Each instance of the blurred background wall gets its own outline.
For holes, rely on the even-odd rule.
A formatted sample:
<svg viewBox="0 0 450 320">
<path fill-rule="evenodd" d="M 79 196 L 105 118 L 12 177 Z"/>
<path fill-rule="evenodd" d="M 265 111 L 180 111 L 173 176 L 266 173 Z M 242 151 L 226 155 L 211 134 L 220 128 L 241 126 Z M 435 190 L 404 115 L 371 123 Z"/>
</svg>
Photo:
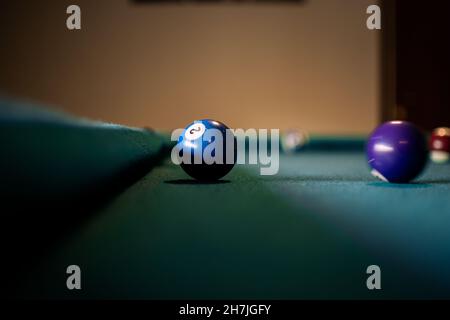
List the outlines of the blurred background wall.
<svg viewBox="0 0 450 320">
<path fill-rule="evenodd" d="M 48 104 L 76 115 L 135 126 L 149 126 L 161 129 L 183 127 L 192 120 L 205 117 L 218 119 L 232 127 L 281 128 L 298 127 L 318 133 L 331 134 L 367 133 L 375 126 L 379 118 L 380 101 L 379 76 L 379 32 L 366 29 L 366 6 L 378 3 L 374 0 L 306 0 L 298 4 L 281 3 L 257 4 L 228 3 L 146 4 L 125 0 L 18 1 L 0 2 L 0 94 Z M 80 5 L 82 12 L 82 31 L 69 31 L 66 27 L 66 7 L 71 4 Z"/>
</svg>

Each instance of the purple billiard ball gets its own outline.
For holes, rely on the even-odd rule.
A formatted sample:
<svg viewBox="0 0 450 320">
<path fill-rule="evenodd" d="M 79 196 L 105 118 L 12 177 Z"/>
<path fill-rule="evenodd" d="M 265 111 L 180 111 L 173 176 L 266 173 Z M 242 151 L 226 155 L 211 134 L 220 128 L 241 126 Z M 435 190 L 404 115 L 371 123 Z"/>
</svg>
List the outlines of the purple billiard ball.
<svg viewBox="0 0 450 320">
<path fill-rule="evenodd" d="M 391 121 L 382 124 L 373 131 L 368 140 L 366 148 L 368 164 L 371 168 L 372 175 L 384 181 L 396 183 L 405 183 L 410 181 L 417 177 L 422 171 L 426 164 L 428 156 L 427 144 L 424 134 L 416 126 L 411 123 L 403 121 Z"/>
</svg>

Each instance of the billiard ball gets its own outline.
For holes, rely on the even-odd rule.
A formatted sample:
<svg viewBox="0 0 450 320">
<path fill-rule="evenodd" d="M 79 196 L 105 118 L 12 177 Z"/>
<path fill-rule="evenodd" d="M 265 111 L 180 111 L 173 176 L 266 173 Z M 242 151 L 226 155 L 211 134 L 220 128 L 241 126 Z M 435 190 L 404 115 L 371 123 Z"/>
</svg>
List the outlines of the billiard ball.
<svg viewBox="0 0 450 320">
<path fill-rule="evenodd" d="M 450 157 L 450 128 L 442 127 L 435 129 L 432 133 L 429 143 L 430 155 L 431 160 L 436 163 L 444 163 L 448 161 Z"/>
<path fill-rule="evenodd" d="M 181 160 L 180 166 L 188 175 L 198 180 L 205 181 L 211 181 L 219 179 L 223 177 L 231 171 L 236 161 L 236 138 L 230 129 L 224 124 L 218 121 L 207 119 L 195 121 L 187 126 L 179 138 L 177 146 Z"/>
<path fill-rule="evenodd" d="M 297 129 L 289 129 L 284 132 L 283 133 L 281 139 L 281 146 L 282 150 L 286 153 L 294 153 L 299 151 L 303 149 L 308 142 L 309 140 L 309 136 L 306 131 L 301 130 Z"/>
<path fill-rule="evenodd" d="M 372 175 L 384 181 L 396 183 L 405 183 L 410 181 L 417 177 L 422 171 L 426 164 L 428 156 L 427 143 L 424 135 L 416 126 L 411 123 L 403 121 L 391 121 L 382 124 L 373 131 L 369 137 L 366 148 L 368 164 L 370 165 Z"/>
</svg>

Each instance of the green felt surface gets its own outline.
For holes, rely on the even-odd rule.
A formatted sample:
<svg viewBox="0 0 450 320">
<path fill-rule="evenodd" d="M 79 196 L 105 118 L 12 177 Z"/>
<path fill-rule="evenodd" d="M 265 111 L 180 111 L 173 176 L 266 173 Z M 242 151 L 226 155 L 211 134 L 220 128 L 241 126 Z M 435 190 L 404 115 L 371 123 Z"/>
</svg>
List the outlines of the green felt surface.
<svg viewBox="0 0 450 320">
<path fill-rule="evenodd" d="M 450 207 L 449 203 L 450 179 L 449 166 L 430 165 L 416 183 L 404 185 L 387 184 L 371 178 L 362 152 L 306 152 L 294 155 L 282 155 L 280 173 L 275 176 L 260 177 L 255 166 L 237 166 L 222 184 L 195 184 L 177 167 L 169 163 L 157 167 L 95 214 L 27 274 L 20 294 L 37 297 L 94 298 L 149 298 L 156 299 L 177 298 L 222 298 L 325 299 L 450 298 Z M 69 264 L 79 264 L 83 271 L 83 290 L 76 292 L 65 290 L 65 267 Z M 382 291 L 366 290 L 366 267 L 372 264 L 380 265 L 382 272 Z"/>
<path fill-rule="evenodd" d="M 272 176 L 260 176 L 258 166 L 239 165 L 220 183 L 196 184 L 178 167 L 168 162 L 158 162 L 170 146 L 166 135 L 145 130 L 77 119 L 21 104 L 0 101 L 0 139 L 2 154 L 0 158 L 0 195 L 14 207 L 28 204 L 22 210 L 2 209 L 11 219 L 4 220 L 6 239 L 2 243 L 2 253 L 9 271 L 5 273 L 10 296 L 34 298 L 124 298 L 175 299 L 190 298 L 303 299 L 326 298 L 333 299 L 450 298 L 450 165 L 429 165 L 417 182 L 401 185 L 379 182 L 370 176 L 363 150 L 365 137 L 334 137 L 314 136 L 303 152 L 290 155 L 281 153 L 279 174 Z M 96 199 L 100 188 L 130 175 L 135 177 L 98 204 L 73 200 L 71 196 L 87 194 Z M 80 265 L 82 272 L 82 291 L 66 290 L 66 267 L 72 264 Z M 366 290 L 366 267 L 373 264 L 380 265 L 382 272 L 382 291 Z M 37 209 L 32 205 L 44 199 L 50 202 L 61 200 L 57 208 L 48 209 L 46 201 Z"/>
<path fill-rule="evenodd" d="M 364 149 L 367 138 L 366 136 L 357 135 L 353 136 L 332 136 L 326 135 L 312 134 L 309 140 L 304 147 L 304 151 L 360 151 Z"/>
<path fill-rule="evenodd" d="M 114 124 L 75 118 L 62 113 L 38 107 L 32 104 L 0 99 L 0 143 L 1 147 L 0 166 L 0 175 L 2 179 L 0 186 L 0 194 L 3 199 L 32 197 L 37 201 L 53 201 L 77 195 L 81 196 L 105 189 L 116 180 L 118 176 L 127 176 L 129 171 L 140 165 L 150 168 L 162 154 L 167 139 L 157 133 L 137 128 L 132 128 Z"/>
</svg>

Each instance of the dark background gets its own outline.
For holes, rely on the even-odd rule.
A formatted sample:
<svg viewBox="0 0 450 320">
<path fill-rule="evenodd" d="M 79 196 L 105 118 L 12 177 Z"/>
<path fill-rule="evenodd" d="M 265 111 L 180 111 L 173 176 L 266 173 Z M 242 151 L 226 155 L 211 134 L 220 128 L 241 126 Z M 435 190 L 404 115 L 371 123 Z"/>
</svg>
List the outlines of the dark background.
<svg viewBox="0 0 450 320">
<path fill-rule="evenodd" d="M 450 28 L 448 24 L 448 15 L 450 11 L 450 5 L 448 1 L 429 1 L 425 2 L 397 0 L 395 9 L 396 27 L 396 80 L 397 110 L 393 112 L 399 118 L 403 118 L 414 122 L 424 128 L 429 129 L 443 125 L 450 126 L 450 48 L 449 44 L 450 36 Z"/>
</svg>

